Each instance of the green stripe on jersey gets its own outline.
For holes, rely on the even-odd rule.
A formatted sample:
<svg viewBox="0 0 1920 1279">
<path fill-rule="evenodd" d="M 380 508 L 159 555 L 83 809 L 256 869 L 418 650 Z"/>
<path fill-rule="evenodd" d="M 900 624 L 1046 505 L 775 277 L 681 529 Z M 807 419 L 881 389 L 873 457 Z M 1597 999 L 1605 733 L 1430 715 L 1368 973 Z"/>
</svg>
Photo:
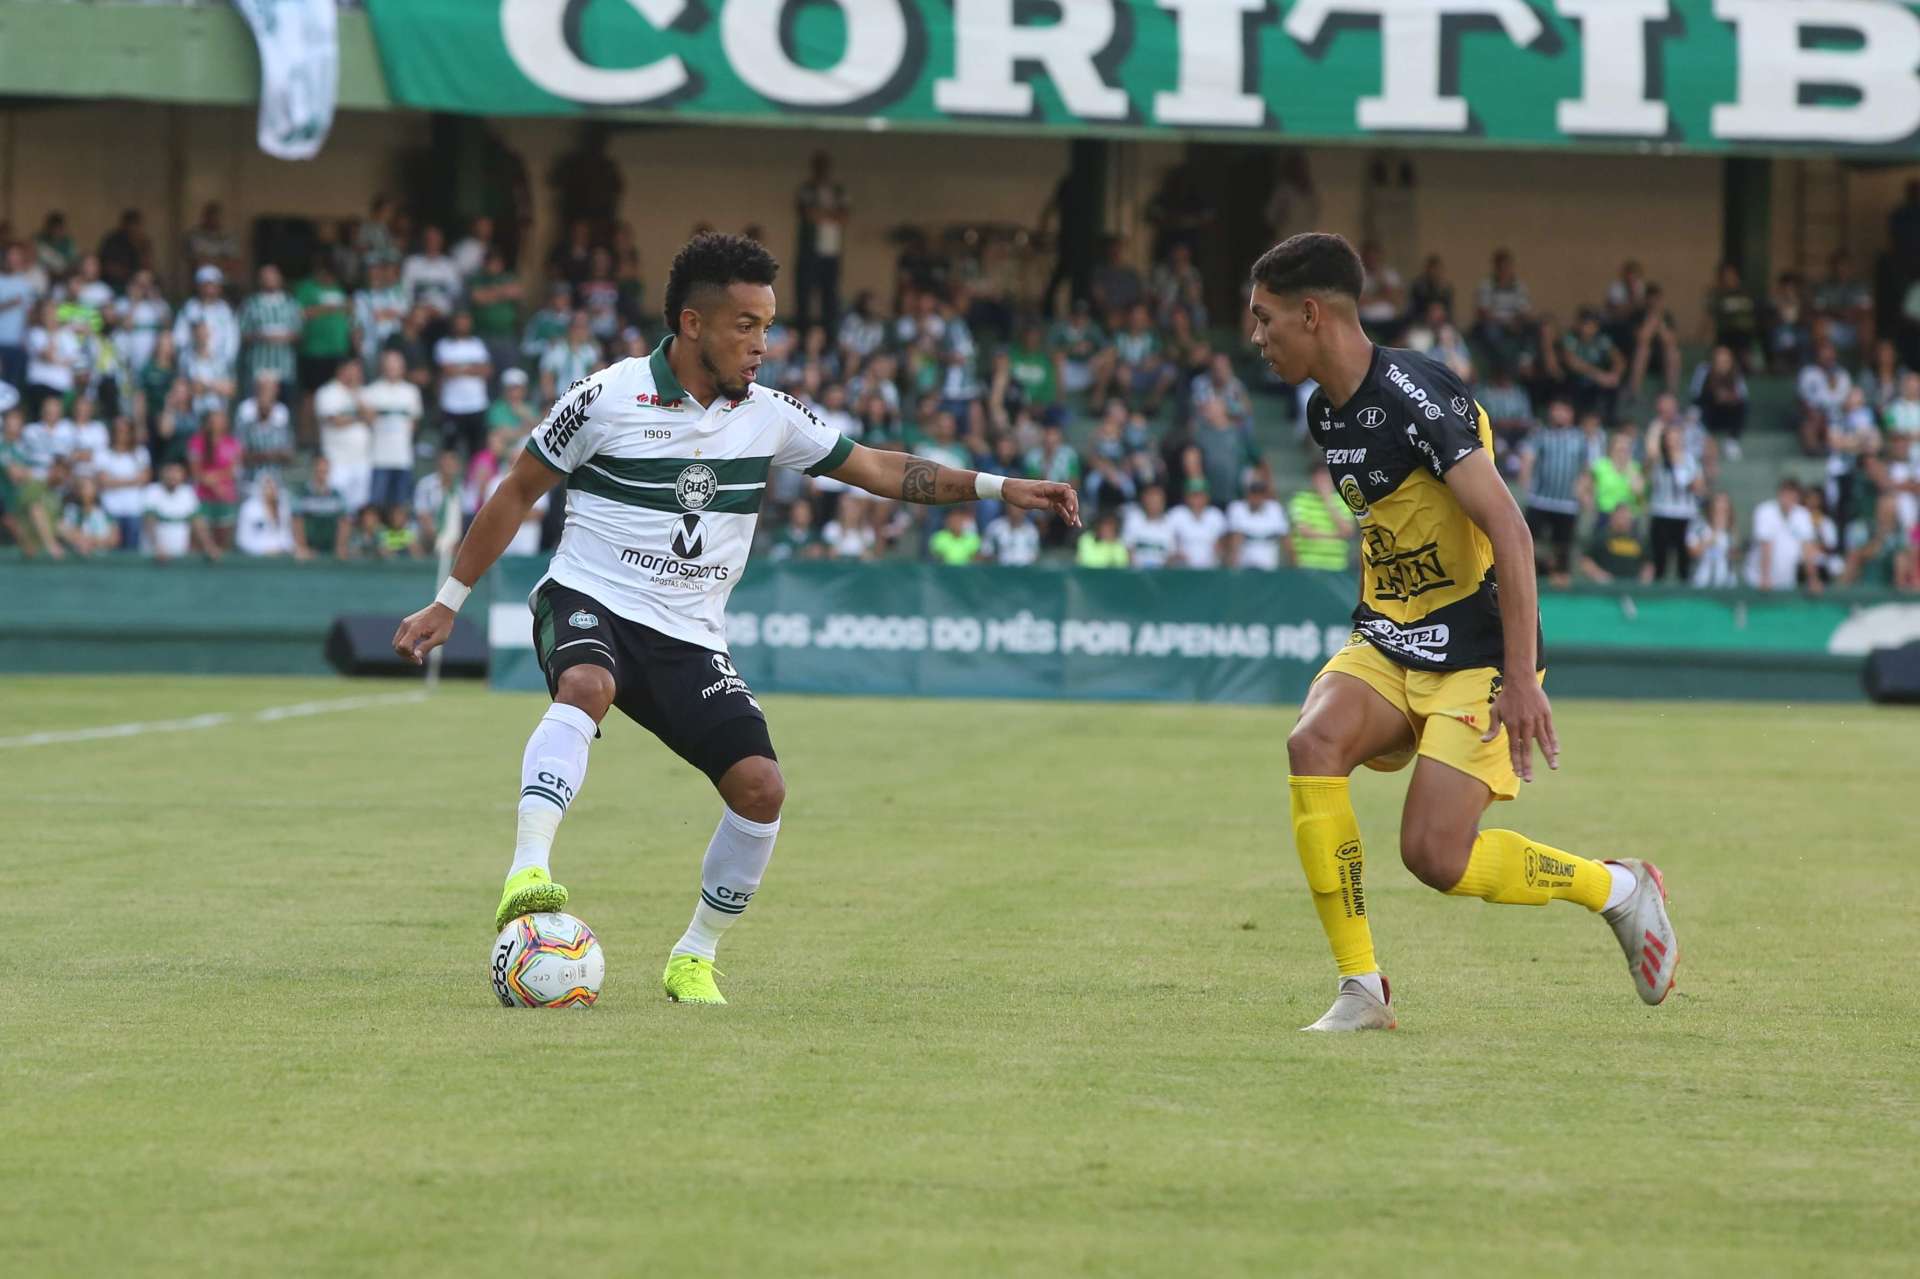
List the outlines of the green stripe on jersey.
<svg viewBox="0 0 1920 1279">
<path fill-rule="evenodd" d="M 682 505 L 673 486 L 635 487 L 610 478 L 588 465 L 571 474 L 567 488 L 631 506 L 678 514 L 690 509 Z M 720 490 L 709 504 L 699 509 L 703 513 L 758 514 L 764 491 L 764 483 L 749 488 Z"/>
<path fill-rule="evenodd" d="M 688 458 L 625 458 L 602 454 L 590 458 L 587 464 L 599 468 L 616 478 L 636 483 L 674 485 L 687 468 L 701 465 L 712 471 L 720 485 L 765 483 L 772 460 L 771 456 L 710 459 Z"/>
<path fill-rule="evenodd" d="M 552 459 L 538 442 L 537 436 L 529 436 L 525 447 L 539 461 L 552 470 L 562 475 L 569 474 L 560 464 Z"/>
</svg>

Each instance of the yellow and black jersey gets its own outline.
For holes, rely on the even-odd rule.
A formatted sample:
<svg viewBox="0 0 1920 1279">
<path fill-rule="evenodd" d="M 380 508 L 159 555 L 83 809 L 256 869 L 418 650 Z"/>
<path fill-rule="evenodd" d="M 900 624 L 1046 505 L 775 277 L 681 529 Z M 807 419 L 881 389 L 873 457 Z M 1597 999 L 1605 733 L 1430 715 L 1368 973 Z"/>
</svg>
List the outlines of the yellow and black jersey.
<svg viewBox="0 0 1920 1279">
<path fill-rule="evenodd" d="M 1360 601 L 1353 615 L 1357 631 L 1392 660 L 1415 670 L 1441 671 L 1502 666 L 1504 647 L 1491 545 L 1483 531 L 1470 519 L 1443 478 L 1451 468 L 1477 451 L 1494 447 L 1489 420 L 1466 386 L 1444 364 L 1410 350 L 1376 348 L 1367 376 L 1348 403 L 1335 407 L 1323 392 L 1315 393 L 1308 407 L 1310 436 L 1323 449 L 1336 489 L 1359 521 L 1362 552 Z"/>
</svg>

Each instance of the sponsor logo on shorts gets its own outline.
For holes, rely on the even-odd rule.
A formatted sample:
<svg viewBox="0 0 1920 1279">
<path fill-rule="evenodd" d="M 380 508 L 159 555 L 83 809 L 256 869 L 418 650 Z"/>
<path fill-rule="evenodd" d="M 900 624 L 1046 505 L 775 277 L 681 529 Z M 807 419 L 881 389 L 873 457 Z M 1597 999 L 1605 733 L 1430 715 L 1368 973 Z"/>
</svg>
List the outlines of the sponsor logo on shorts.
<svg viewBox="0 0 1920 1279">
<path fill-rule="evenodd" d="M 727 655 L 723 653 L 713 653 L 710 657 L 710 663 L 717 672 L 723 676 L 738 678 L 738 673 Z"/>
<path fill-rule="evenodd" d="M 1451 628 L 1446 624 L 1437 624 L 1403 630 L 1388 618 L 1372 618 L 1360 622 L 1361 628 L 1376 645 L 1390 653 L 1397 653 L 1415 660 L 1439 663 L 1446 661 Z"/>
<path fill-rule="evenodd" d="M 1385 424 L 1387 416 L 1386 411 L 1378 407 L 1368 407 L 1361 411 L 1357 419 L 1360 425 L 1367 429 L 1376 429 Z"/>
<path fill-rule="evenodd" d="M 714 501 L 718 493 L 717 475 L 709 466 L 696 463 L 684 468 L 676 480 L 675 489 L 676 496 L 683 509 L 690 511 L 702 510 Z"/>
<path fill-rule="evenodd" d="M 573 613 L 568 620 L 571 627 L 584 630 L 596 628 L 600 623 L 600 619 L 594 614 L 584 610 Z"/>
</svg>

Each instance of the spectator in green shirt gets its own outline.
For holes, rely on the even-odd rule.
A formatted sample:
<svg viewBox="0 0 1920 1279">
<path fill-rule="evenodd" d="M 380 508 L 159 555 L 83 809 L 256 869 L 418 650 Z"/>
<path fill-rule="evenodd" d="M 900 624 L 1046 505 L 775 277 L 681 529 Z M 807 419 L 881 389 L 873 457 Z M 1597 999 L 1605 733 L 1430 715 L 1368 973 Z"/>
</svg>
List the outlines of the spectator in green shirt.
<svg viewBox="0 0 1920 1279">
<path fill-rule="evenodd" d="M 311 393 L 332 379 L 340 364 L 352 355 L 352 308 L 350 298 L 335 276 L 332 263 L 324 256 L 315 260 L 312 273 L 294 292 L 305 316 L 299 344 L 298 372 L 302 389 Z"/>
<path fill-rule="evenodd" d="M 346 555 L 350 526 L 345 498 L 332 484 L 328 459 L 322 454 L 315 457 L 308 482 L 292 504 L 295 559 L 304 560 L 320 555 L 342 558 Z"/>
<path fill-rule="evenodd" d="M 509 268 L 503 253 L 497 248 L 487 250 L 482 268 L 469 279 L 470 311 L 473 317 L 475 335 L 482 339 L 489 351 L 494 368 L 507 369 L 518 363 L 519 312 L 523 291 L 519 276 Z"/>
<path fill-rule="evenodd" d="M 934 534 L 929 543 L 929 551 L 936 560 L 950 566 L 970 565 L 978 558 L 983 540 L 974 524 L 971 512 L 963 506 L 947 507 L 944 526 Z"/>
<path fill-rule="evenodd" d="M 1349 545 L 1356 528 L 1345 505 L 1335 492 L 1330 473 L 1322 466 L 1313 470 L 1311 486 L 1294 494 L 1288 501 L 1288 517 L 1291 524 L 1297 567 L 1330 571 L 1346 571 L 1349 560 Z"/>
<path fill-rule="evenodd" d="M 809 500 L 802 499 L 794 501 L 789 510 L 788 519 L 775 536 L 770 551 L 771 557 L 777 560 L 802 559 L 818 559 L 826 557 L 827 549 L 815 524 L 813 507 Z"/>
<path fill-rule="evenodd" d="M 1645 477 L 1639 464 L 1634 458 L 1635 433 L 1630 429 L 1621 429 L 1610 438 L 1606 456 L 1596 459 L 1591 466 L 1593 499 L 1595 508 L 1601 517 L 1607 517 L 1617 506 L 1626 505 L 1637 514 L 1646 494 Z"/>
<path fill-rule="evenodd" d="M 1063 409 L 1059 402 L 1063 360 L 1060 352 L 1048 348 L 1041 326 L 1029 323 L 1022 329 L 1018 341 L 1008 349 L 1010 377 L 1022 388 L 1025 402 L 1041 420 L 1050 422 L 1063 420 Z"/>
<path fill-rule="evenodd" d="M 530 316 L 523 334 L 520 349 L 521 364 L 530 367 L 537 363 L 552 344 L 565 339 L 573 317 L 572 288 L 566 281 L 557 281 L 550 287 L 548 304 Z"/>
<path fill-rule="evenodd" d="M 1075 548 L 1076 565 L 1085 568 L 1127 568 L 1130 554 L 1120 536 L 1120 521 L 1116 511 L 1110 509 L 1103 512 L 1096 520 L 1092 529 L 1080 537 Z"/>
<path fill-rule="evenodd" d="M 274 375 L 282 385 L 291 381 L 296 373 L 294 344 L 302 336 L 304 319 L 301 306 L 285 292 L 280 268 L 270 263 L 261 266 L 257 274 L 258 290 L 239 308 L 238 323 L 244 344 L 239 379 L 241 387 L 254 386 L 262 372 Z"/>
<path fill-rule="evenodd" d="M 500 377 L 500 396 L 490 404 L 486 419 L 486 427 L 489 435 L 498 430 L 505 429 L 513 432 L 516 440 L 523 438 L 538 425 L 540 416 L 528 398 L 529 378 L 525 371 L 510 366 Z"/>
</svg>

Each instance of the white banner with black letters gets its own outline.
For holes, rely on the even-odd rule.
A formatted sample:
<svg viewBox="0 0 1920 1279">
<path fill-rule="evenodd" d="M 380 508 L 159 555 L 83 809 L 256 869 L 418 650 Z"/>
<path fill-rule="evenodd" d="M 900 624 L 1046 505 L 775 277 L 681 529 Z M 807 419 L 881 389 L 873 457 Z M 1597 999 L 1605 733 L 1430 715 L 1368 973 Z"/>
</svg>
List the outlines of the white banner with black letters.
<svg viewBox="0 0 1920 1279">
<path fill-rule="evenodd" d="M 263 152 L 283 160 L 309 160 L 319 153 L 330 128 L 336 104 L 339 61 L 336 0 L 233 0 L 253 29 L 261 63 L 261 96 L 258 123 L 258 144 Z"/>
</svg>

